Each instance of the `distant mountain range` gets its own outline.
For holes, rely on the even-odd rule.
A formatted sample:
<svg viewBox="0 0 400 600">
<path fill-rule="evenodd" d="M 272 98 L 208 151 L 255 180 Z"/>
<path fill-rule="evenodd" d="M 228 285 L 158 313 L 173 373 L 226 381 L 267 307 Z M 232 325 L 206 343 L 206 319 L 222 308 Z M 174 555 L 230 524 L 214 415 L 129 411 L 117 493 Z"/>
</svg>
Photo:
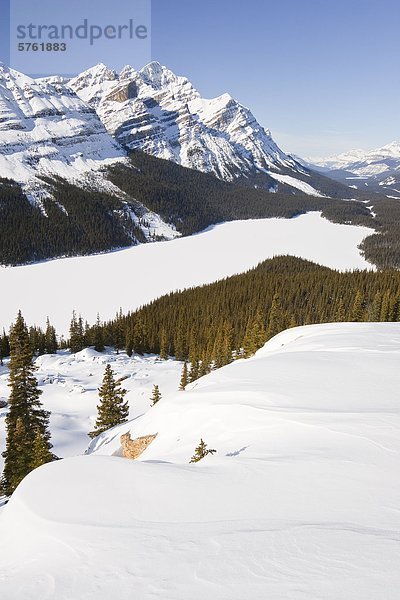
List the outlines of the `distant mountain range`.
<svg viewBox="0 0 400 600">
<path fill-rule="evenodd" d="M 339 181 L 361 189 L 369 188 L 391 197 L 400 198 L 400 142 L 395 141 L 380 148 L 369 151 L 355 150 L 326 158 L 302 161 L 302 163 L 309 168 L 315 169 Z"/>
</svg>

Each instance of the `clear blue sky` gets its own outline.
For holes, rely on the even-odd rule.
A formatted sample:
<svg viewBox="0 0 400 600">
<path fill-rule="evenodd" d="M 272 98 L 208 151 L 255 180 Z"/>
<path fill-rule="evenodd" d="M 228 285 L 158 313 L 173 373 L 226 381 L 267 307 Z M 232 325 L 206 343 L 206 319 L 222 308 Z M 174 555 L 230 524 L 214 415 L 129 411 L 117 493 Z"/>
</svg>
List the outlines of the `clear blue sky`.
<svg viewBox="0 0 400 600">
<path fill-rule="evenodd" d="M 250 107 L 260 122 L 271 130 L 274 137 L 284 149 L 305 156 L 325 155 L 358 147 L 369 149 L 400 139 L 400 100 L 399 51 L 400 5 L 399 0 L 231 0 L 152 0 L 152 57 L 178 73 L 188 77 L 204 97 L 212 97 L 227 91 L 244 104 Z M 116 69 L 127 62 L 139 67 L 125 52 L 118 54 L 118 46 L 114 44 L 113 52 L 98 58 Z M 1 58 L 7 61 L 7 0 L 0 0 L 2 8 L 0 31 L 2 43 Z M 54 8 L 65 3 L 59 0 L 53 2 Z"/>
</svg>

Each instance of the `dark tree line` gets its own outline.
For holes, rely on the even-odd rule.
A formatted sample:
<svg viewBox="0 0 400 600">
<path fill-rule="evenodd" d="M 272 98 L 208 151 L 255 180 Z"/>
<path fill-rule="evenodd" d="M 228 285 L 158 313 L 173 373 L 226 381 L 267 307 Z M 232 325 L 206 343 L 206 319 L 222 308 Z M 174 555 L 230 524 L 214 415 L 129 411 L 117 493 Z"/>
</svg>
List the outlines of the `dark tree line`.
<svg viewBox="0 0 400 600">
<path fill-rule="evenodd" d="M 52 354 L 56 352 L 61 347 L 65 347 L 62 337 L 58 342 L 56 330 L 47 317 L 45 330 L 37 326 L 30 326 L 28 330 L 28 337 L 31 351 L 33 355 Z M 10 356 L 10 335 L 3 330 L 2 334 L 0 336 L 0 362 L 2 362 L 3 358 Z"/>
</svg>

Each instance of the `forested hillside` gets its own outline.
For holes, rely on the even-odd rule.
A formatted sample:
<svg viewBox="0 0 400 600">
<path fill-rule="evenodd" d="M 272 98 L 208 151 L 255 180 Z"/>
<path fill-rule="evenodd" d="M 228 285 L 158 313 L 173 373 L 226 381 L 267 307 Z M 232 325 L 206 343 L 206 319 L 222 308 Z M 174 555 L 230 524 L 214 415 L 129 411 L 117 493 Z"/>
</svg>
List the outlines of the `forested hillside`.
<svg viewBox="0 0 400 600">
<path fill-rule="evenodd" d="M 280 217 L 289 218 L 313 210 L 321 210 L 326 217 L 333 221 L 342 223 L 347 222 L 369 226 L 374 226 L 369 209 L 362 202 L 338 200 L 301 194 L 292 194 L 270 193 L 263 189 L 224 182 L 209 174 L 186 168 L 169 161 L 155 158 L 144 153 L 137 151 L 131 153 L 130 157 L 135 170 L 123 165 L 116 165 L 109 169 L 109 177 L 111 181 L 130 196 L 138 199 L 151 210 L 161 215 L 164 220 L 175 224 L 178 230 L 185 235 L 193 234 L 212 224 L 237 219 Z"/>
<path fill-rule="evenodd" d="M 124 207 L 119 199 L 103 192 L 89 191 L 61 180 L 48 180 L 48 190 L 52 195 L 54 200 L 44 196 L 40 206 L 30 202 L 21 190 L 19 185 L 9 180 L 1 179 L 0 184 L 0 264 L 15 265 L 61 256 L 70 256 L 95 253 L 133 244 L 137 241 L 145 241 L 142 231 L 123 211 Z"/>
<path fill-rule="evenodd" d="M 363 242 L 362 249 L 367 260 L 381 268 L 398 268 L 400 264 L 400 210 L 398 201 L 373 194 L 370 200 L 344 200 L 295 194 L 270 193 L 264 189 L 224 182 L 213 176 L 135 151 L 130 156 L 132 165 L 116 165 L 108 169 L 108 179 L 126 194 L 126 202 L 109 193 L 78 186 L 61 179 L 42 178 L 45 192 L 40 203 L 30 201 L 15 182 L 4 179 L 0 180 L 0 263 L 8 265 L 22 264 L 54 257 L 90 254 L 147 241 L 141 226 L 141 214 L 148 209 L 161 216 L 165 222 L 173 225 L 182 235 L 191 235 L 219 222 L 241 219 L 278 217 L 289 218 L 311 211 L 319 211 L 330 221 L 371 227 L 371 235 Z"/>
<path fill-rule="evenodd" d="M 247 356 L 263 345 L 269 338 L 288 327 L 317 323 L 351 321 L 400 321 L 400 272 L 388 271 L 374 272 L 370 271 L 338 272 L 295 257 L 278 257 L 266 261 L 248 272 L 208 285 L 166 295 L 135 312 L 126 316 L 120 315 L 114 320 L 101 327 L 93 327 L 90 333 L 92 340 L 101 333 L 103 343 L 121 348 L 125 345 L 128 352 L 152 352 L 210 365 L 212 361 L 221 366 L 232 359 L 232 354 Z"/>
</svg>

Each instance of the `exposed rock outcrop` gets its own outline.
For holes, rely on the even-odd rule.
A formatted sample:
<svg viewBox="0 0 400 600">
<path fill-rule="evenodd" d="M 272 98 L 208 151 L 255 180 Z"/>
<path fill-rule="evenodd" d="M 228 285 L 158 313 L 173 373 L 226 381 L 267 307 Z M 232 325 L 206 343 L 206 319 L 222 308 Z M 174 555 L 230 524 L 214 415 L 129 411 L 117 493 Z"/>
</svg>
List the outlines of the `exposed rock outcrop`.
<svg viewBox="0 0 400 600">
<path fill-rule="evenodd" d="M 158 434 L 153 434 L 140 437 L 133 440 L 132 439 L 129 431 L 128 433 L 123 434 L 120 439 L 121 443 L 123 456 L 126 458 L 135 459 L 139 457 L 144 451 L 154 440 Z"/>
</svg>

